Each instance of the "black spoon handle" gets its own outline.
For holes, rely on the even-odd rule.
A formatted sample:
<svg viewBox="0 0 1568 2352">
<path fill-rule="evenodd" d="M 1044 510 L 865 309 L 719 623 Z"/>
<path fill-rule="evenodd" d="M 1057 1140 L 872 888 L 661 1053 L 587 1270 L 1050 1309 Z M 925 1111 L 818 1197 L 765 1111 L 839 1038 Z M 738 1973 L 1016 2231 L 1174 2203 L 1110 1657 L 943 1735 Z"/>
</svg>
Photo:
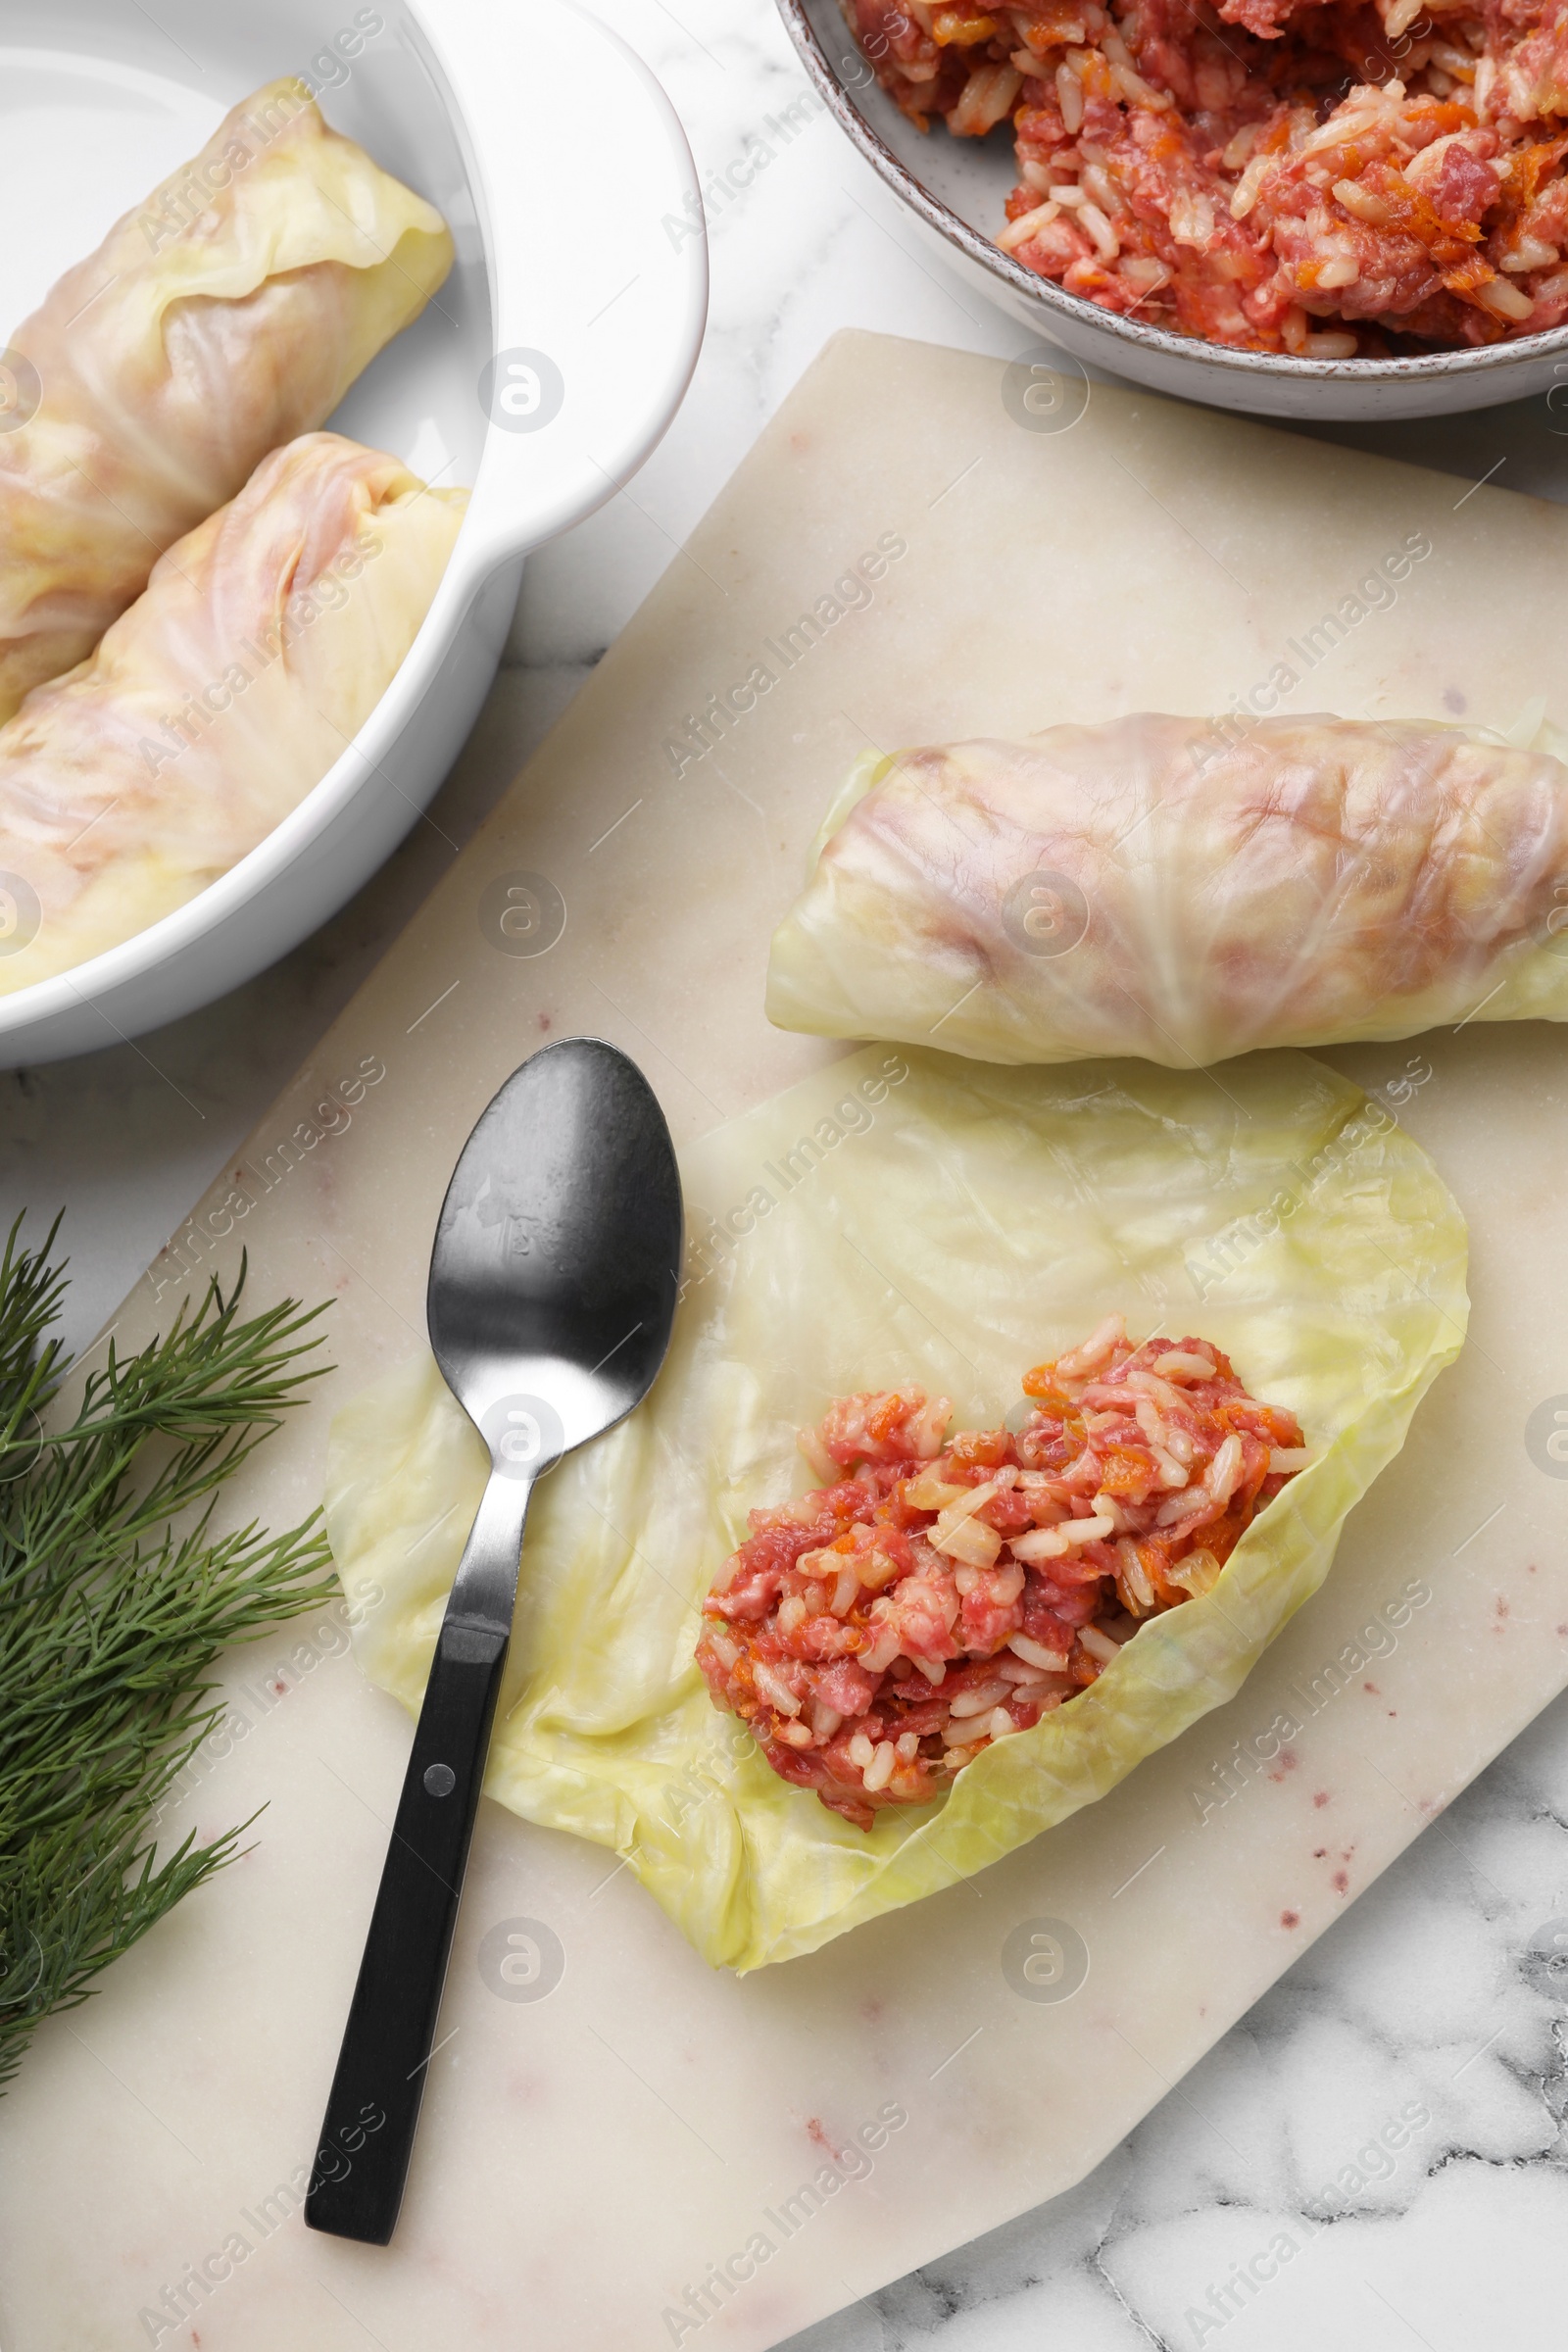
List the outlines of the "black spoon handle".
<svg viewBox="0 0 1568 2352">
<path fill-rule="evenodd" d="M 508 1642 L 490 1627 L 445 1623 L 424 1695 L 306 2200 L 305 2222 L 316 2230 L 373 2244 L 389 2243 L 397 2219 L 414 2142 Z"/>
</svg>

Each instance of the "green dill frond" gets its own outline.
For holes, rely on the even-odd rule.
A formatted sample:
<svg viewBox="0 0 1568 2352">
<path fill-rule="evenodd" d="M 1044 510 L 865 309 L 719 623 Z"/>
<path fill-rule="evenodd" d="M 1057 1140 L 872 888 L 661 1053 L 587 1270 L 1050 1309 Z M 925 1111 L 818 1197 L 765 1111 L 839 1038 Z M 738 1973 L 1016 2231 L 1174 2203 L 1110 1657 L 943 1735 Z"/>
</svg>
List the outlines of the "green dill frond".
<svg viewBox="0 0 1568 2352">
<path fill-rule="evenodd" d="M 204 1677 L 222 1648 L 335 1596 L 329 1552 L 317 1514 L 278 1537 L 255 1525 L 214 1534 L 217 1492 L 328 1367 L 312 1360 L 321 1342 L 311 1330 L 321 1311 L 288 1300 L 243 1322 L 237 1317 L 245 1265 L 226 1297 L 215 1279 L 195 1305 L 186 1300 L 166 1335 L 86 1374 L 74 1413 L 50 1415 L 71 1377 L 71 1361 L 55 1332 L 67 1280 L 52 1254 L 59 1219 L 37 1250 L 23 1247 L 19 1217 L 0 1259 L 0 2086 L 12 2077 L 40 2019 L 87 1998 L 96 1975 L 238 1850 L 246 1823 L 200 1847 L 191 1837 L 166 1856 L 157 1851 L 158 1809 L 221 1712 Z"/>
</svg>

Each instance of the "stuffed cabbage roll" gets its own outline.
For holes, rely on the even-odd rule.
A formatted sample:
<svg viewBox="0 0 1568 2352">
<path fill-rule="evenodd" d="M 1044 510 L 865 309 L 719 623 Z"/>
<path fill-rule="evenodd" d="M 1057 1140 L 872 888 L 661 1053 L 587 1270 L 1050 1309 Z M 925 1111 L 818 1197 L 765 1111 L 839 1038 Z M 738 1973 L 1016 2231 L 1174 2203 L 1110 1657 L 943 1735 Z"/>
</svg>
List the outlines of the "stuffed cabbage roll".
<svg viewBox="0 0 1568 2352">
<path fill-rule="evenodd" d="M 347 749 L 410 649 L 439 582 L 462 519 L 466 493 L 426 489 L 398 460 L 328 433 L 306 436 L 267 458 L 239 497 L 174 546 L 157 564 L 145 593 L 108 632 L 94 657 L 67 677 L 36 689 L 0 736 L 0 993 L 26 987 L 125 940 L 195 896 L 259 843 Z"/>
<path fill-rule="evenodd" d="M 453 244 L 439 213 L 327 126 L 301 81 L 277 80 L 229 114 L 201 154 L 114 227 L 96 254 L 70 271 L 9 340 L 9 430 L 0 430 L 0 722 L 12 715 L 28 688 L 74 665 L 145 585 L 156 556 L 237 493 L 268 451 L 322 423 L 374 354 L 420 311 L 450 270 Z"/>
<path fill-rule="evenodd" d="M 1055 726 L 1021 745 L 985 740 L 861 760 L 824 827 L 813 875 L 772 941 L 766 1004 L 776 1025 L 827 1036 L 907 1039 L 1002 1064 L 1133 1054 L 1173 1066 L 1206 1064 L 1258 1047 L 1403 1037 L 1446 1021 L 1568 1017 L 1568 770 L 1554 758 L 1433 723 L 1349 721 L 1324 715 L 1261 720 L 1237 741 L 1197 719 L 1142 714 L 1098 726 Z"/>
</svg>

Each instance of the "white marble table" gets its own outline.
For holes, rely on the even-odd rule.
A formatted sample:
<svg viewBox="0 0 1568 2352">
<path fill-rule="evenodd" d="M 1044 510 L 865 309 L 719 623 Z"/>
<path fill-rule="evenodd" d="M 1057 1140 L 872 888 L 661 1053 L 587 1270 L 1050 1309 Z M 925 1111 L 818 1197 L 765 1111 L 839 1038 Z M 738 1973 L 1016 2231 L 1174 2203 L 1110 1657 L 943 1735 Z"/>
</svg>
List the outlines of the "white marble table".
<svg viewBox="0 0 1568 2352">
<path fill-rule="evenodd" d="M 1224 2344 L 1224 2352 L 1376 2351 L 1557 2341 L 1568 2275 L 1568 1964 L 1549 1960 L 1557 1925 L 1568 1951 L 1568 1696 L 1468 1791 L 1080 2188 L 798 2338 L 792 2352 L 893 2352 L 938 2340 L 942 2352 L 1009 2352 L 1026 2344 L 1091 2352 Z M 713 309 L 708 343 L 688 404 L 663 447 L 623 497 L 530 564 L 502 676 L 453 777 L 395 860 L 332 925 L 251 987 L 164 1032 L 78 1061 L 0 1077 L 0 1208 L 67 1209 L 74 1338 L 88 1338 L 258 1117 L 582 680 L 810 358 L 833 330 L 850 323 L 1006 355 L 1025 337 L 942 269 L 810 100 L 778 128 L 807 87 L 766 0 L 597 0 L 662 77 L 685 121 L 706 181 L 750 160 L 751 181 L 712 211 Z M 1343 438 L 1481 478 L 1568 501 L 1568 436 L 1542 404 Z"/>
</svg>

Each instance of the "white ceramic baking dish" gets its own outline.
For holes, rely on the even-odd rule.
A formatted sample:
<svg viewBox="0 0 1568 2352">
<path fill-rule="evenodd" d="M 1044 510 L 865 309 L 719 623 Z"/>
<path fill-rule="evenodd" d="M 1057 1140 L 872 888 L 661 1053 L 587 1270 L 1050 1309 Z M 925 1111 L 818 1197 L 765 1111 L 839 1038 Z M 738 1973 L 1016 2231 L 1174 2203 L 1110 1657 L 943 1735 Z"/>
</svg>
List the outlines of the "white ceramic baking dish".
<svg viewBox="0 0 1568 2352">
<path fill-rule="evenodd" d="M 524 555 L 612 497 L 659 440 L 682 399 L 701 342 L 708 295 L 704 237 L 669 234 L 667 217 L 701 221 L 692 161 L 676 117 L 651 74 L 614 35 L 567 0 L 269 0 L 264 8 L 239 0 L 26 0 L 0 8 L 0 196 L 13 230 L 0 256 L 0 320 L 18 323 L 67 266 L 90 253 L 114 220 L 199 147 L 229 106 L 273 75 L 305 74 L 330 122 L 442 209 L 457 242 L 455 271 L 419 320 L 377 358 L 331 420 L 336 429 L 400 456 L 424 477 L 472 486 L 472 505 L 435 601 L 410 656 L 354 744 L 303 803 L 250 856 L 194 901 L 111 952 L 0 1001 L 0 1066 L 70 1055 L 135 1035 L 210 1001 L 270 964 L 337 909 L 388 856 L 442 780 L 487 694 L 513 613 Z"/>
<path fill-rule="evenodd" d="M 840 0 L 776 0 L 810 78 L 844 131 L 907 209 L 918 227 L 969 282 L 1039 336 L 1091 364 L 1167 394 L 1265 416 L 1311 421 L 1346 419 L 1369 422 L 1479 409 L 1544 393 L 1555 409 L 1568 397 L 1568 326 L 1494 346 L 1392 360 L 1327 361 L 1228 349 L 1108 312 L 1029 270 L 994 243 L 1015 176 L 1011 139 L 1005 127 L 984 140 L 921 133 L 883 91 L 849 31 Z"/>
</svg>

